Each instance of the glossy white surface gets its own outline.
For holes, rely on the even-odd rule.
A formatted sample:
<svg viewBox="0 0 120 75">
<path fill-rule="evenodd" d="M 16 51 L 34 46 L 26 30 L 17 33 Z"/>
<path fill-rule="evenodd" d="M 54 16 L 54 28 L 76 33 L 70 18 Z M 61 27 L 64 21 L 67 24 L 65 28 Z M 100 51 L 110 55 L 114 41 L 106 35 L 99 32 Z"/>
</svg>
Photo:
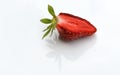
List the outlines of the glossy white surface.
<svg viewBox="0 0 120 75">
<path fill-rule="evenodd" d="M 14 0 L 1 0 L 0 3 L 0 75 L 120 75 L 120 22 L 120 4 L 119 0 L 65 0 Z M 39 22 L 40 19 L 44 17 L 52 17 L 48 14 L 47 10 L 47 6 L 48 4 L 52 5 L 54 8 L 56 12 L 56 14 L 59 14 L 59 12 L 65 12 L 73 14 L 84 18 L 88 20 L 97 27 L 98 30 L 96 34 L 90 37 L 84 38 L 76 41 L 70 42 L 64 42 L 57 39 L 53 36 L 54 37 L 49 37 L 43 40 L 41 38 L 43 34 L 42 30 L 46 26 Z"/>
</svg>

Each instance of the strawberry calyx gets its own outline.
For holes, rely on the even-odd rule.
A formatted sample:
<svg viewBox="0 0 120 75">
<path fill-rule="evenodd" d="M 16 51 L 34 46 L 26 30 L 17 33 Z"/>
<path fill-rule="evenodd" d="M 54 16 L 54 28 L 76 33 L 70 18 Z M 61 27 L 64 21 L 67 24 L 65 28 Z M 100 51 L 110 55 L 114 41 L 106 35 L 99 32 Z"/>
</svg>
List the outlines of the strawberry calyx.
<svg viewBox="0 0 120 75">
<path fill-rule="evenodd" d="M 52 16 L 53 18 L 52 19 L 44 18 L 40 20 L 41 22 L 45 24 L 49 24 L 43 31 L 44 33 L 45 31 L 45 33 L 42 38 L 43 40 L 50 32 L 52 36 L 54 30 L 55 30 L 57 24 L 57 20 L 58 21 L 53 8 L 52 6 L 48 5 L 48 11 Z"/>
</svg>

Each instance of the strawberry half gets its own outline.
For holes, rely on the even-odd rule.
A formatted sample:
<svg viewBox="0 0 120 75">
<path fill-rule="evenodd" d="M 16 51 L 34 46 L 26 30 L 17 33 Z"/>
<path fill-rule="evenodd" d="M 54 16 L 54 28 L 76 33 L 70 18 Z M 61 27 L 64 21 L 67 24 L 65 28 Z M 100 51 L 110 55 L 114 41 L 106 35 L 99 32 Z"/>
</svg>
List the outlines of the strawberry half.
<svg viewBox="0 0 120 75">
<path fill-rule="evenodd" d="M 54 17 L 51 19 L 45 18 L 40 20 L 41 22 L 47 24 L 51 24 L 44 30 L 42 30 L 47 32 L 43 35 L 43 38 L 46 37 L 51 31 L 51 35 L 56 27 L 59 33 L 59 36 L 61 39 L 66 41 L 73 40 L 77 39 L 81 37 L 89 36 L 95 33 L 97 29 L 88 21 L 82 18 L 66 13 L 61 13 L 57 16 L 56 16 L 52 6 L 48 5 L 48 9 L 49 13 Z"/>
</svg>

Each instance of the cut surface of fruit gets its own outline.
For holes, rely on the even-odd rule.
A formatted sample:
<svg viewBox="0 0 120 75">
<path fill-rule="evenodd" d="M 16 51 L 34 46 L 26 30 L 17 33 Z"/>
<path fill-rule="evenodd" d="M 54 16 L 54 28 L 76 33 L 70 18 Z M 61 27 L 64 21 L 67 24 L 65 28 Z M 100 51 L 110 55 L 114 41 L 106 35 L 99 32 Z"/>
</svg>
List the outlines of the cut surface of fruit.
<svg viewBox="0 0 120 75">
<path fill-rule="evenodd" d="M 64 13 L 60 13 L 58 16 L 58 23 L 57 23 L 59 27 L 61 27 L 72 32 L 77 32 L 77 33 L 82 31 L 83 32 L 96 32 L 96 29 L 91 23 L 84 19 L 76 16 L 70 15 L 72 14 Z"/>
<path fill-rule="evenodd" d="M 77 39 L 81 37 L 89 36 L 95 33 L 96 31 L 96 29 L 91 23 L 84 19 L 67 13 L 60 13 L 57 18 L 58 18 L 57 28 L 60 35 L 60 38 L 63 40 L 67 40 L 67 41 L 69 40 L 73 40 Z"/>
</svg>

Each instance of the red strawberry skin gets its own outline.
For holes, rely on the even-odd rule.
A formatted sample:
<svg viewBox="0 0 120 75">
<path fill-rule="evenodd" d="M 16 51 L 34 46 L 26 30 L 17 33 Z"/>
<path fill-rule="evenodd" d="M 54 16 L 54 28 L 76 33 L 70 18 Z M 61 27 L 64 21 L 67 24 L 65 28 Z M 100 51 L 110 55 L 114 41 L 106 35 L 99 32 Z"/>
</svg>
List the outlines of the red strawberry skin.
<svg viewBox="0 0 120 75">
<path fill-rule="evenodd" d="M 57 29 L 59 33 L 59 37 L 63 40 L 67 41 L 72 40 L 74 40 L 82 37 L 89 36 L 95 33 L 97 30 L 90 22 L 84 19 L 77 16 L 72 15 L 67 13 L 61 13 L 56 17 L 58 18 Z"/>
</svg>

